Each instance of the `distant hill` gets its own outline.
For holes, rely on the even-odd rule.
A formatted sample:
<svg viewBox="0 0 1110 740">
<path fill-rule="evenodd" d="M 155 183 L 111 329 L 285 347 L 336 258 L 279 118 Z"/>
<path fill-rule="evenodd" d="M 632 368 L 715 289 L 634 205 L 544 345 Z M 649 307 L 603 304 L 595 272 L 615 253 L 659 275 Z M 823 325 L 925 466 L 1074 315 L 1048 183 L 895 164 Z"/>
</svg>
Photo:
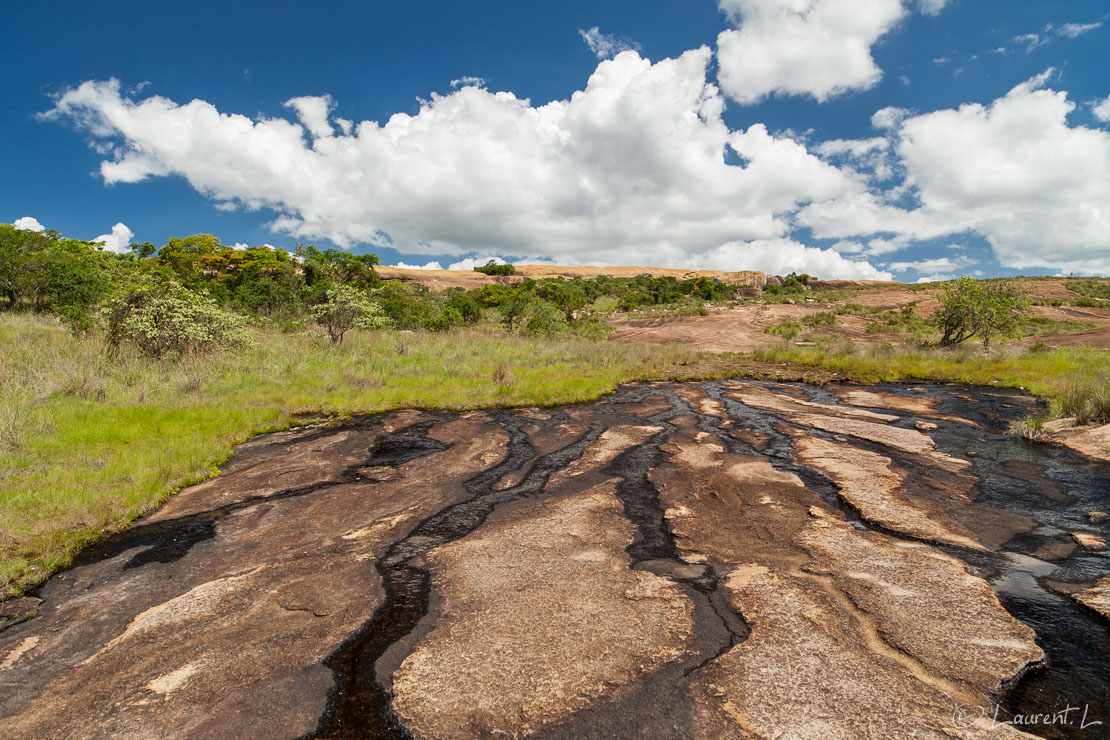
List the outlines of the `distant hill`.
<svg viewBox="0 0 1110 740">
<path fill-rule="evenodd" d="M 761 289 L 768 284 L 781 284 L 782 277 L 770 276 L 758 271 L 686 270 L 682 269 L 630 266 L 561 266 L 541 265 L 517 265 L 515 276 L 490 276 L 471 270 L 426 270 L 381 266 L 375 268 L 380 277 L 386 280 L 404 280 L 422 284 L 433 290 L 440 290 L 452 287 L 477 288 L 490 284 L 519 282 L 529 278 L 536 279 L 549 277 L 590 278 L 604 275 L 616 277 L 633 277 L 645 274 L 656 276 L 672 276 L 679 280 L 704 276 L 717 279 L 727 284 L 739 286 L 748 286 Z M 898 283 L 880 281 L 812 280 L 811 286 L 817 288 L 852 287 Z"/>
</svg>

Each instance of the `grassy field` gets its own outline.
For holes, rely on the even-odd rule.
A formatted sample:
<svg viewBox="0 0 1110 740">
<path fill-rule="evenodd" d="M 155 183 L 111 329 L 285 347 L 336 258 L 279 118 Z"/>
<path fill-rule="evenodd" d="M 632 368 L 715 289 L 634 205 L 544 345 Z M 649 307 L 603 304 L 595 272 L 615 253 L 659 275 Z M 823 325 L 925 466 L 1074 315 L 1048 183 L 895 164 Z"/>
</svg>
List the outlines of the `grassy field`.
<svg viewBox="0 0 1110 740">
<path fill-rule="evenodd" d="M 819 368 L 859 382 L 885 382 L 911 379 L 955 382 L 1021 388 L 1050 401 L 1075 396 L 1078 389 L 1090 386 L 1093 392 L 1110 381 L 1107 371 L 1110 366 L 1110 352 L 1088 348 L 1072 348 L 1038 351 L 1019 347 L 998 349 L 984 354 L 977 343 L 947 348 L 855 344 L 842 340 L 804 346 L 777 344 L 756 352 L 755 356 L 764 362 L 798 364 Z"/>
<path fill-rule="evenodd" d="M 27 315 L 7 315 L 0 318 L 0 536 L 0 595 L 22 591 L 68 563 L 83 545 L 151 510 L 179 487 L 214 474 L 235 443 L 263 431 L 288 427 L 294 420 L 407 407 L 464 408 L 562 403 L 594 398 L 633 378 L 678 377 L 696 355 L 680 348 L 596 342 L 568 335 L 536 338 L 510 336 L 494 328 L 463 329 L 448 333 L 352 332 L 338 348 L 309 333 L 287 334 L 258 329 L 255 349 L 161 362 L 125 354 L 110 360 L 98 340 L 76 340 L 53 320 Z"/>
<path fill-rule="evenodd" d="M 820 341 L 816 346 L 776 345 L 750 356 L 700 355 L 680 347 L 600 342 L 565 333 L 549 337 L 512 336 L 494 327 L 479 327 L 442 333 L 351 332 L 339 348 L 313 334 L 257 329 L 254 349 L 160 362 L 125 353 L 109 359 L 100 340 L 77 340 L 51 318 L 12 314 L 0 316 L 0 557 L 0 596 L 19 593 L 71 562 L 80 547 L 152 510 L 180 487 L 213 475 L 236 443 L 264 431 L 280 429 L 305 420 L 408 407 L 459 409 L 494 406 L 541 405 L 590 400 L 629 380 L 692 379 L 740 376 L 819 382 L 835 379 L 869 382 L 915 379 L 1017 387 L 1054 401 L 1053 413 L 1062 415 L 1093 398 L 1105 400 L 1110 353 L 1087 349 L 1036 351 L 1004 348 L 987 354 L 969 345 L 947 350 L 886 345 L 854 345 L 846 340 Z"/>
</svg>

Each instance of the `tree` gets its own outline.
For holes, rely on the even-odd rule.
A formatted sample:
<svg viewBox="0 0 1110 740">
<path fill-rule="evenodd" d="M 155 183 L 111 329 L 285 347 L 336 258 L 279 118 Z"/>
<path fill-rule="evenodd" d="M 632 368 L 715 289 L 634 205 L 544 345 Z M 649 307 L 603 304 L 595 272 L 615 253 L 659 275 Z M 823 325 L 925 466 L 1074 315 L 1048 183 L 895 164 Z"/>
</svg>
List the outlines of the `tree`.
<svg viewBox="0 0 1110 740">
<path fill-rule="evenodd" d="M 577 311 L 587 305 L 589 301 L 585 292 L 577 285 L 563 281 L 559 281 L 545 291 L 544 296 L 558 307 L 563 312 L 566 323 L 571 323 L 575 318 Z"/>
<path fill-rule="evenodd" d="M 938 296 L 940 304 L 932 317 L 942 331 L 941 346 L 952 346 L 978 335 L 983 341 L 984 347 L 988 347 L 992 335 L 1012 331 L 1028 313 L 1029 303 L 1023 291 L 1011 281 L 999 280 L 978 281 L 966 276 L 944 285 Z"/>
<path fill-rule="evenodd" d="M 508 264 L 500 264 L 495 259 L 491 259 L 483 266 L 474 266 L 474 271 L 493 276 L 507 276 L 516 274 L 515 266 Z"/>
<path fill-rule="evenodd" d="M 516 330 L 526 319 L 532 304 L 537 300 L 532 292 L 518 289 L 498 306 L 498 310 L 501 315 L 503 325 L 510 331 Z"/>
<path fill-rule="evenodd" d="M 306 285 L 315 295 L 322 295 L 332 285 L 338 284 L 351 285 L 363 288 L 376 288 L 382 283 L 374 268 L 379 263 L 379 258 L 374 254 L 355 255 L 344 251 L 331 248 L 320 250 L 312 245 L 298 244 L 295 248 L 295 254 L 300 261 Z"/>
<path fill-rule="evenodd" d="M 37 269 L 36 262 L 51 244 L 61 239 L 59 232 L 49 230 L 36 232 L 17 228 L 12 225 L 0 224 L 0 292 L 8 298 L 8 308 L 13 309 L 19 307 L 23 299 L 32 289 L 31 285 L 32 275 Z"/>
<path fill-rule="evenodd" d="M 373 329 L 385 327 L 388 323 L 388 318 L 384 315 L 380 306 L 363 293 L 350 285 L 338 285 L 327 289 L 324 301 L 312 307 L 311 312 L 314 318 L 327 332 L 334 345 L 341 344 L 345 333 L 353 328 Z"/>
<path fill-rule="evenodd" d="M 175 274 L 178 282 L 187 287 L 194 290 L 202 289 L 211 273 L 216 272 L 207 263 L 227 249 L 218 238 L 210 234 L 196 234 L 183 238 L 172 238 L 159 250 L 158 257 L 159 263 L 171 269 Z"/>
</svg>

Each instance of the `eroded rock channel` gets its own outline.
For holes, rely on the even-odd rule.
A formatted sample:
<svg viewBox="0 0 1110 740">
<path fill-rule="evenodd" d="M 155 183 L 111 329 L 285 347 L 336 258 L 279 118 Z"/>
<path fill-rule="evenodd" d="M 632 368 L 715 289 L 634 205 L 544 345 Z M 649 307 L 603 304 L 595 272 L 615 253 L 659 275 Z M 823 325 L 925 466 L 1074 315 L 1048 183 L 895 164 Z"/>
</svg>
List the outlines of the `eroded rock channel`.
<svg viewBox="0 0 1110 740">
<path fill-rule="evenodd" d="M 552 409 L 491 410 L 460 414 L 402 411 L 257 438 L 240 446 L 219 477 L 180 492 L 153 516 L 83 554 L 77 565 L 40 588 L 40 616 L 0 631 L 0 732 L 6 737 L 104 736 L 413 737 L 961 737 L 1025 731 L 1051 737 L 1101 737 L 1110 725 L 1110 641 L 1104 595 L 1110 563 L 1105 552 L 1082 548 L 1075 534 L 1106 535 L 1084 515 L 1108 505 L 1110 470 L 1097 462 L 1000 436 L 1006 421 L 1028 411 L 1034 402 L 1020 394 L 955 386 L 817 387 L 726 381 L 628 386 L 597 402 Z M 1087 709 L 1055 723 L 1014 721 L 1070 707 Z"/>
</svg>

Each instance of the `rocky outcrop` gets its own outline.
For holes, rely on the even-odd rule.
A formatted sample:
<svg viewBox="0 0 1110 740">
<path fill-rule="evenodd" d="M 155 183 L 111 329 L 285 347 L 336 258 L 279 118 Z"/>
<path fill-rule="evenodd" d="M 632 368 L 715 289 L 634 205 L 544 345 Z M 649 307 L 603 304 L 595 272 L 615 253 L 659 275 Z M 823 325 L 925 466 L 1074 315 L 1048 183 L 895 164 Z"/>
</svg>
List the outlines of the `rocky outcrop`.
<svg viewBox="0 0 1110 740">
<path fill-rule="evenodd" d="M 984 506 L 975 499 L 978 465 L 949 455 L 948 421 L 925 433 L 913 427 L 920 405 L 855 406 L 815 389 L 735 381 L 628 386 L 595 403 L 552 409 L 493 410 L 463 414 L 404 411 L 261 437 L 241 446 L 220 477 L 182 491 L 156 514 L 83 555 L 77 566 L 51 580 L 38 595 L 40 616 L 0 631 L 0 732 L 6 737 L 123 736 L 461 736 L 833 738 L 984 736 L 990 729 L 961 719 L 959 706 L 988 706 L 1002 684 L 1042 658 L 1031 629 L 1011 616 L 983 577 L 1016 561 L 993 554 L 1002 542 L 1039 541 L 1033 520 Z M 1102 581 L 1074 596 L 1088 606 L 1106 601 Z M 959 424 L 964 451 L 981 431 Z"/>
<path fill-rule="evenodd" d="M 692 602 L 671 579 L 632 569 L 624 549 L 635 536 L 609 483 L 574 496 L 546 502 L 489 524 L 470 536 L 429 553 L 427 559 L 440 604 L 432 630 L 419 641 L 393 677 L 394 710 L 420 738 L 529 734 L 599 703 L 613 700 L 637 681 L 683 654 L 692 630 Z"/>
<path fill-rule="evenodd" d="M 1110 620 L 1110 575 L 1100 579 L 1093 585 L 1085 589 L 1077 591 L 1071 594 L 1072 598 L 1102 615 L 1105 619 Z"/>
<path fill-rule="evenodd" d="M 801 436 L 795 441 L 799 461 L 828 475 L 838 486 L 840 496 L 867 520 L 891 530 L 920 539 L 956 545 L 977 550 L 987 549 L 956 522 L 950 520 L 947 526 L 941 522 L 942 512 L 932 514 L 912 504 L 900 493 L 906 484 L 905 475 L 896 473 L 891 467 L 891 459 L 866 450 L 810 437 Z M 965 495 L 964 504 L 969 503 Z"/>
<path fill-rule="evenodd" d="M 1052 440 L 1067 447 L 1094 459 L 1110 463 L 1110 424 L 1100 426 L 1061 431 L 1052 436 Z"/>
</svg>

